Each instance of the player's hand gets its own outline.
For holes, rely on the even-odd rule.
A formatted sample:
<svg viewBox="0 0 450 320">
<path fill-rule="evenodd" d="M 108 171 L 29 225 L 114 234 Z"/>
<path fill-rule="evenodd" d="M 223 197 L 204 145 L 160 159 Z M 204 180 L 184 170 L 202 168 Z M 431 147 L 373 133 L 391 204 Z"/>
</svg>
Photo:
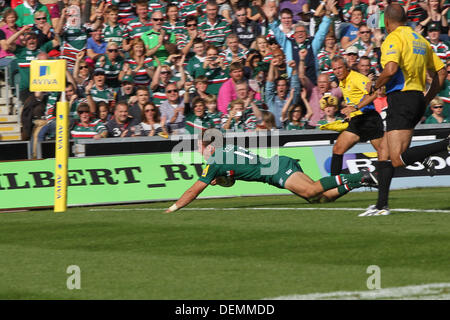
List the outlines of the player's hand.
<svg viewBox="0 0 450 320">
<path fill-rule="evenodd" d="M 351 113 L 357 110 L 353 105 L 347 105 L 346 107 L 341 110 L 341 114 L 342 112 L 346 117 L 346 119 L 350 119 L 350 117 L 349 117 Z"/>
<path fill-rule="evenodd" d="M 215 177 L 210 183 L 210 185 L 214 186 L 217 185 L 217 181 Z"/>
</svg>

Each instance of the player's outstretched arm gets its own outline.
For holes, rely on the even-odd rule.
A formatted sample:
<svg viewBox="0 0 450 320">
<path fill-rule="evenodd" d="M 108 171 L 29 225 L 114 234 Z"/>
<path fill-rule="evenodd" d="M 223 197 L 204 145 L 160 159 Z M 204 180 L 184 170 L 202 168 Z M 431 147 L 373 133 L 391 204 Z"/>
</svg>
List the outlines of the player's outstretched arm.
<svg viewBox="0 0 450 320">
<path fill-rule="evenodd" d="M 173 212 L 178 210 L 186 206 L 198 197 L 198 195 L 209 185 L 204 182 L 198 180 L 198 181 L 193 184 L 189 189 L 185 191 L 178 201 L 165 211 L 167 213 Z"/>
</svg>

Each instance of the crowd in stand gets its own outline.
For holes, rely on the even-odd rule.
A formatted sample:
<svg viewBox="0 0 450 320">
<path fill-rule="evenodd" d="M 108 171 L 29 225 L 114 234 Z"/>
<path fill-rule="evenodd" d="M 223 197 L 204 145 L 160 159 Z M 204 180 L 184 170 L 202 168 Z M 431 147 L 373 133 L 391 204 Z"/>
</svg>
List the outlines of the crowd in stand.
<svg viewBox="0 0 450 320">
<path fill-rule="evenodd" d="M 19 83 L 17 95 L 22 103 L 23 139 L 30 139 L 33 134 L 38 141 L 55 138 L 55 109 L 62 93 L 29 92 L 29 61 L 36 59 L 65 59 L 67 63 L 65 96 L 70 106 L 72 139 L 141 136 L 168 136 L 172 134 L 187 134 L 210 128 L 236 132 L 263 130 L 292 130 L 315 129 L 321 125 L 344 118 L 339 112 L 346 104 L 331 66 L 332 57 L 342 55 L 351 68 L 375 80 L 380 73 L 380 47 L 386 34 L 383 19 L 383 8 L 392 1 L 358 0 L 284 0 L 187 0 L 167 2 L 163 0 L 62 0 L 13 0 L 0 2 L 2 17 L 0 28 L 0 65 L 7 65 L 13 83 Z M 409 25 L 428 39 L 436 53 L 445 62 L 450 75 L 450 56 L 449 41 L 450 0 L 400 0 L 407 13 Z M 435 124 L 450 122 L 450 76 L 438 96 L 430 105 L 422 122 Z M 378 112 L 387 107 L 386 98 L 381 89 L 374 103 Z"/>
</svg>

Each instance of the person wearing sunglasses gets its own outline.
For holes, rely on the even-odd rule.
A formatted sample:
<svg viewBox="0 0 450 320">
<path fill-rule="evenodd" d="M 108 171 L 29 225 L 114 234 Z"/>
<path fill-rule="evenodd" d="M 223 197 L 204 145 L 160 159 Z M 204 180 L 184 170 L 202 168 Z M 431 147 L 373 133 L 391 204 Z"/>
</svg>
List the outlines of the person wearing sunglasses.
<svg viewBox="0 0 450 320">
<path fill-rule="evenodd" d="M 46 42 L 50 41 L 54 39 L 54 31 L 51 25 L 47 21 L 47 17 L 44 11 L 38 11 L 34 13 L 34 18 L 35 22 L 32 28 L 32 31 L 36 33 L 38 37 L 38 45 L 40 46 Z"/>
<path fill-rule="evenodd" d="M 358 32 L 358 40 L 353 45 L 358 49 L 358 53 L 359 57 L 366 56 L 370 58 L 371 66 L 376 68 L 377 62 L 377 56 L 375 53 L 375 48 L 379 47 L 382 43 L 376 43 L 376 38 L 372 36 L 372 32 L 366 24 L 360 24 Z"/>
<path fill-rule="evenodd" d="M 118 43 L 110 41 L 107 45 L 106 49 L 106 53 L 100 56 L 97 60 L 96 64 L 96 68 L 101 68 L 105 70 L 106 80 L 106 85 L 110 87 L 115 90 L 120 89 L 120 82 L 118 78 L 120 72 L 123 68 L 124 60 L 120 54 Z"/>
<path fill-rule="evenodd" d="M 182 51 L 183 54 L 187 56 L 188 59 L 192 58 L 194 54 L 197 54 L 194 49 L 195 43 L 199 40 L 204 41 L 205 34 L 198 29 L 198 24 L 196 16 L 188 16 L 185 20 L 184 26 L 185 30 L 182 34 L 177 35 L 177 48 Z"/>
<path fill-rule="evenodd" d="M 170 83 L 165 87 L 165 92 L 167 100 L 163 101 L 160 107 L 161 117 L 162 121 L 168 128 L 170 133 L 181 134 L 185 133 L 185 116 L 184 112 L 185 108 L 185 103 L 181 98 L 179 94 L 179 90 L 176 83 Z"/>
<path fill-rule="evenodd" d="M 450 123 L 450 119 L 444 116 L 444 103 L 442 99 L 443 98 L 437 97 L 430 102 L 430 107 L 432 114 L 426 118 L 425 122 L 423 123 L 428 124 L 435 124 L 446 123 Z"/>
<path fill-rule="evenodd" d="M 103 122 L 99 119 L 92 120 L 89 106 L 85 103 L 81 103 L 77 109 L 79 120 L 75 122 L 70 132 L 71 138 L 75 140 L 76 144 L 78 140 L 87 139 L 99 139 L 107 137 L 107 130 Z"/>
<path fill-rule="evenodd" d="M 153 136 L 158 135 L 166 137 L 168 136 L 167 130 L 164 126 L 161 121 L 161 116 L 160 111 L 152 102 L 147 102 L 144 106 L 142 110 L 142 122 L 140 122 L 135 131 L 140 132 L 140 136 Z"/>
<path fill-rule="evenodd" d="M 46 6 L 42 4 L 37 0 L 26 0 L 14 8 L 18 16 L 17 25 L 21 27 L 25 25 L 32 25 L 35 23 L 34 18 L 34 13 L 38 11 L 44 12 L 46 17 L 47 23 L 52 24 L 50 18 L 50 14 Z"/>
<path fill-rule="evenodd" d="M 147 56 L 153 56 L 159 59 L 160 63 L 164 63 L 169 56 L 169 52 L 165 46 L 172 43 L 174 47 L 176 42 L 175 34 L 170 32 L 166 32 L 162 27 L 164 23 L 164 17 L 162 11 L 154 11 L 151 18 L 153 25 L 152 29 L 142 34 L 141 38 L 144 42 L 147 52 Z M 154 65 L 157 68 L 158 63 L 155 58 Z"/>
</svg>

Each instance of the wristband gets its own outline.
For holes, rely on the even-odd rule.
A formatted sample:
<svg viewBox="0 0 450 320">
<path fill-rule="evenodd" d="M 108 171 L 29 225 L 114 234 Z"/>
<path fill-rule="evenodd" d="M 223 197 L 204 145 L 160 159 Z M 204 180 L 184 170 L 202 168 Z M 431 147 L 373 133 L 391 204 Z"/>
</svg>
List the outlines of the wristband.
<svg viewBox="0 0 450 320">
<path fill-rule="evenodd" d="M 172 206 L 168 208 L 169 213 L 170 212 L 173 212 L 177 210 L 178 210 L 178 206 L 175 204 L 172 205 Z"/>
</svg>

